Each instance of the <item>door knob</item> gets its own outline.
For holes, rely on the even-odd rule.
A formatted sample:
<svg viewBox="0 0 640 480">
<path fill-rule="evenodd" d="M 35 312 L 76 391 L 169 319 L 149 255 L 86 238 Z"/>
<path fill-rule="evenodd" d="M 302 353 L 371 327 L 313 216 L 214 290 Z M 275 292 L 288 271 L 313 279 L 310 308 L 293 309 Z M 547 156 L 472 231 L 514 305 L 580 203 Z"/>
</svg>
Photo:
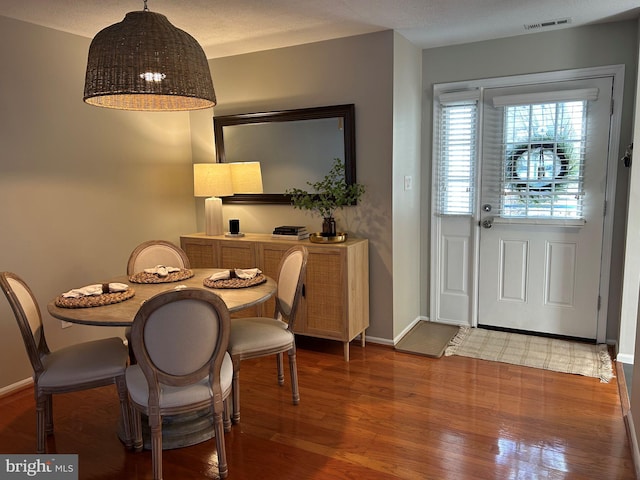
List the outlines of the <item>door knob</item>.
<svg viewBox="0 0 640 480">
<path fill-rule="evenodd" d="M 482 221 L 482 227 L 487 229 L 491 228 L 493 223 L 492 219 L 486 219 Z"/>
</svg>

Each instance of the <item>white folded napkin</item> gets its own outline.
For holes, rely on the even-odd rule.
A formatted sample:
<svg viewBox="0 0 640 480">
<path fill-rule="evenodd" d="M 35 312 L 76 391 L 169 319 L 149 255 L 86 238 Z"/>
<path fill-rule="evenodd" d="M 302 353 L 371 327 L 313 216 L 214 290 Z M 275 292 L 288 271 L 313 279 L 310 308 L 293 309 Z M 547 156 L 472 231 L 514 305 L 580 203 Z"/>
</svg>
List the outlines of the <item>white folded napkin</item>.
<svg viewBox="0 0 640 480">
<path fill-rule="evenodd" d="M 152 268 L 144 269 L 145 273 L 155 274 L 161 277 L 165 277 L 172 273 L 180 271 L 180 268 L 168 266 L 161 265 L 157 265 Z"/>
<path fill-rule="evenodd" d="M 251 268 L 249 269 L 241 269 L 225 270 L 212 274 L 208 279 L 212 281 L 223 280 L 235 277 L 242 279 L 251 279 L 262 273 L 260 269 L 256 268 Z"/>
<path fill-rule="evenodd" d="M 109 283 L 109 293 L 113 293 L 120 292 L 128 290 L 129 286 L 129 285 L 123 283 L 119 283 L 113 282 L 115 283 Z"/>
<path fill-rule="evenodd" d="M 257 268 L 252 268 L 248 269 L 235 269 L 235 273 L 236 277 L 243 279 L 251 279 L 257 276 L 259 274 L 263 272 Z"/>
<path fill-rule="evenodd" d="M 230 270 L 224 270 L 224 271 L 213 273 L 208 279 L 212 281 L 229 279 L 231 276 Z"/>
<path fill-rule="evenodd" d="M 71 290 L 62 294 L 63 298 L 78 298 L 86 296 L 91 296 L 100 295 L 105 292 L 103 292 L 103 284 L 93 284 L 80 288 Z M 125 291 L 130 287 L 126 284 L 120 283 L 109 283 L 109 293 L 112 293 Z"/>
</svg>

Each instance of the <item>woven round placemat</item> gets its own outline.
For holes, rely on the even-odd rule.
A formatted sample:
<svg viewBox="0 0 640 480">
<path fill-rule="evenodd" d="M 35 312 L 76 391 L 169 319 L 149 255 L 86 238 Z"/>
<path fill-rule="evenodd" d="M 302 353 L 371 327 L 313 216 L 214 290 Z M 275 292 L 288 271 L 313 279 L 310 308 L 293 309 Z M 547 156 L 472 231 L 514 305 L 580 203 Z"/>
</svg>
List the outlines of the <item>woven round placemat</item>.
<svg viewBox="0 0 640 480">
<path fill-rule="evenodd" d="M 123 292 L 107 293 L 99 295 L 87 296 L 75 298 L 67 298 L 60 295 L 55 299 L 55 305 L 59 307 L 68 308 L 82 308 L 95 307 L 118 303 L 122 302 L 131 298 L 135 295 L 135 291 L 133 288 L 129 288 Z"/>
<path fill-rule="evenodd" d="M 234 278 L 219 280 L 211 280 L 207 277 L 203 282 L 204 286 L 211 288 L 230 289 L 244 288 L 254 286 L 266 282 L 266 278 L 263 274 L 259 274 L 254 277 L 250 279 L 246 279 Z"/>
<path fill-rule="evenodd" d="M 153 273 L 139 272 L 129 276 L 129 281 L 136 283 L 149 284 L 164 283 L 168 283 L 185 280 L 194 276 L 193 270 L 188 269 L 180 269 L 180 271 L 169 273 L 167 276 L 161 277 Z"/>
</svg>

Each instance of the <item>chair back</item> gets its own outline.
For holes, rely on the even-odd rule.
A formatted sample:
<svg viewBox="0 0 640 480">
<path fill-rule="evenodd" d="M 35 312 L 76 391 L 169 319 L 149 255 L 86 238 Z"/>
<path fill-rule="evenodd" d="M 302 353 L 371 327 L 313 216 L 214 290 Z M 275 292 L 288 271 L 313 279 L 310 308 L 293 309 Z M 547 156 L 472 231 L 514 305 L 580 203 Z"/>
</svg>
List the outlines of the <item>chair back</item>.
<svg viewBox="0 0 640 480">
<path fill-rule="evenodd" d="M 223 300 L 213 292 L 198 288 L 186 288 L 161 293 L 146 301 L 141 307 L 134 320 L 131 333 L 132 345 L 138 364 L 145 376 L 149 387 L 149 407 L 159 404 L 161 384 L 173 386 L 185 386 L 197 383 L 208 376 L 215 402 L 222 406 L 222 393 L 220 383 L 220 370 L 228 345 L 230 325 L 229 312 Z"/>
<path fill-rule="evenodd" d="M 186 254 L 182 249 L 170 242 L 162 240 L 152 240 L 143 243 L 137 246 L 130 255 L 127 266 L 127 275 L 132 275 L 142 271 L 147 268 L 152 268 L 158 265 L 162 265 L 183 268 L 190 268 L 190 263 Z"/>
<path fill-rule="evenodd" d="M 44 333 L 40 310 L 34 294 L 25 282 L 16 274 L 9 272 L 0 272 L 0 284 L 5 295 L 12 309 L 17 322 L 31 363 L 36 377 L 42 373 L 44 369 L 41 358 L 45 355 L 49 353 L 49 350 Z"/>
<path fill-rule="evenodd" d="M 303 246 L 299 245 L 291 248 L 285 253 L 280 262 L 277 281 L 276 304 L 275 318 L 279 319 L 287 323 L 289 330 L 293 330 L 298 304 L 301 296 L 308 255 L 308 250 Z"/>
</svg>

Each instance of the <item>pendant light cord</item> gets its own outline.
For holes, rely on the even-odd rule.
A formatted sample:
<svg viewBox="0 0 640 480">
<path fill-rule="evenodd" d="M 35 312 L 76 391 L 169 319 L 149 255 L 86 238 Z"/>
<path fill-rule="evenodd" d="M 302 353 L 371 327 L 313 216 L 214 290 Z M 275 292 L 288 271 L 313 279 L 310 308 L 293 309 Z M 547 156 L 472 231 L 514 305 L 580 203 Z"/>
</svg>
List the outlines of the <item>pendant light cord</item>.
<svg viewBox="0 0 640 480">
<path fill-rule="evenodd" d="M 144 6 L 143 11 L 148 12 L 149 10 L 147 4 L 147 0 L 144 0 Z"/>
</svg>

